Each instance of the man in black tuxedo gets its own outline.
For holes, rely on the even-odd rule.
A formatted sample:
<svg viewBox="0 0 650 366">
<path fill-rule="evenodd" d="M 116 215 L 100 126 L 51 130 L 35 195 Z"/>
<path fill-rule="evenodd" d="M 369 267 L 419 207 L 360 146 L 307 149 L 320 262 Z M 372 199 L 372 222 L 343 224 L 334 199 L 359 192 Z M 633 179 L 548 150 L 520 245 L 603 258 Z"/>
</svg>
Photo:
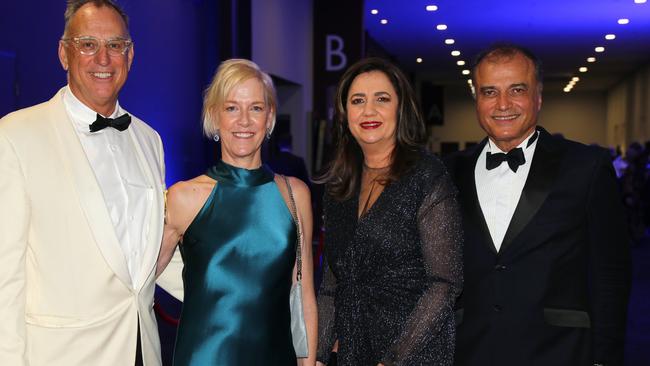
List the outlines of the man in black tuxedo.
<svg viewBox="0 0 650 366">
<path fill-rule="evenodd" d="M 627 304 L 630 285 L 629 249 L 623 210 L 609 156 L 604 150 L 552 136 L 536 123 L 542 100 L 542 82 L 540 62 L 527 50 L 513 45 L 496 45 L 479 55 L 473 69 L 477 117 L 488 137 L 477 146 L 449 157 L 446 162 L 459 190 L 465 230 L 464 261 L 464 290 L 457 304 L 457 331 L 456 366 L 524 366 L 547 365 L 555 366 L 622 365 Z"/>
</svg>

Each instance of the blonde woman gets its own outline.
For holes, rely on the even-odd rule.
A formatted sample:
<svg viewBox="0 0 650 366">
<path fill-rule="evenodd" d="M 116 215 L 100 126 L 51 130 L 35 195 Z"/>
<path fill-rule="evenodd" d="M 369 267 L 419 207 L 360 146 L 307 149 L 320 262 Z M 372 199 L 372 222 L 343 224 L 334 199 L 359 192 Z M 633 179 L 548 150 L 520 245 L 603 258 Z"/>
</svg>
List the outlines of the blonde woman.
<svg viewBox="0 0 650 366">
<path fill-rule="evenodd" d="M 206 93 L 204 103 L 204 132 L 221 144 L 222 160 L 208 170 L 206 174 L 171 186 L 168 195 L 168 213 L 158 271 L 165 269 L 179 241 L 184 261 L 184 303 L 178 331 L 174 357 L 174 365 L 287 365 L 297 363 L 292 343 L 290 324 L 289 292 L 296 275 L 296 250 L 297 228 L 292 212 L 296 212 L 303 236 L 303 243 L 311 243 L 312 219 L 309 190 L 303 182 L 295 178 L 276 175 L 261 161 L 261 144 L 273 131 L 276 109 L 275 92 L 270 77 L 250 60 L 233 59 L 222 63 Z M 308 359 L 298 359 L 302 365 L 315 365 L 317 315 L 313 284 L 311 245 L 302 245 L 303 303 L 310 350 Z"/>
</svg>

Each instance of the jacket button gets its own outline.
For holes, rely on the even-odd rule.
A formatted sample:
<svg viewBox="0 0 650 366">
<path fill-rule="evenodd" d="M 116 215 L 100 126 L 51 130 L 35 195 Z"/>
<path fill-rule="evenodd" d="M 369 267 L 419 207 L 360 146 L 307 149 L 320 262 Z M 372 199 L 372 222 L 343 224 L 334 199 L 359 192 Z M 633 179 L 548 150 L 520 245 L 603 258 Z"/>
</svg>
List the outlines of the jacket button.
<svg viewBox="0 0 650 366">
<path fill-rule="evenodd" d="M 503 271 L 507 269 L 508 268 L 504 265 L 498 264 L 494 266 L 495 270 L 499 271 Z"/>
<path fill-rule="evenodd" d="M 501 312 L 502 309 L 500 305 L 493 305 L 493 310 L 496 312 Z"/>
</svg>

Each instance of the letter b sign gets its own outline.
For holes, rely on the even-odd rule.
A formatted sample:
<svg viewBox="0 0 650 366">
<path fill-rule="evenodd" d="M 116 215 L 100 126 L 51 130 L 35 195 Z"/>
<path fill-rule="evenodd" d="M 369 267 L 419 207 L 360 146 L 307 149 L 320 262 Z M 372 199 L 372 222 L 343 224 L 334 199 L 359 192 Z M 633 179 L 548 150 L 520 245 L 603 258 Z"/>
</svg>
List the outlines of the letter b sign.
<svg viewBox="0 0 650 366">
<path fill-rule="evenodd" d="M 326 71 L 337 71 L 341 70 L 345 68 L 347 64 L 347 57 L 343 51 L 344 45 L 344 40 L 340 36 L 328 34 L 326 37 Z M 333 59 L 336 58 L 338 62 L 336 64 Z"/>
</svg>

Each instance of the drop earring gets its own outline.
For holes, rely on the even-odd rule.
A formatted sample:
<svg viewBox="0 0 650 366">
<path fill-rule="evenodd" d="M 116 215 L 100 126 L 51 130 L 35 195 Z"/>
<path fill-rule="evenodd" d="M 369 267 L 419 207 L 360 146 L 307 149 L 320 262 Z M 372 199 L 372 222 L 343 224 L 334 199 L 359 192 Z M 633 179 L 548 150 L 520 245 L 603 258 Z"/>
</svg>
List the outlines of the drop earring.
<svg viewBox="0 0 650 366">
<path fill-rule="evenodd" d="M 269 128 L 267 128 L 265 136 L 267 140 L 270 140 L 271 136 L 271 129 Z"/>
<path fill-rule="evenodd" d="M 219 142 L 220 139 L 219 130 L 217 129 L 215 134 L 213 135 L 213 139 L 215 142 Z"/>
</svg>

